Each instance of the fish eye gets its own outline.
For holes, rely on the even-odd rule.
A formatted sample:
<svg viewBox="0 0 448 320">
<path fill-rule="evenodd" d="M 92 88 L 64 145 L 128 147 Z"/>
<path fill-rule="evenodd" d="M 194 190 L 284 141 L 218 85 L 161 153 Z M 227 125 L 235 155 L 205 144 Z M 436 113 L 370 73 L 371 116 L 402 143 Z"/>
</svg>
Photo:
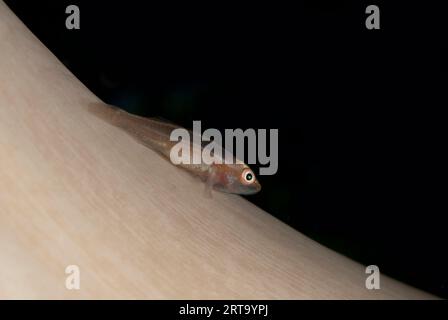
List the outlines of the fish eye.
<svg viewBox="0 0 448 320">
<path fill-rule="evenodd" d="M 248 184 L 252 184 L 255 180 L 255 176 L 253 172 L 249 169 L 245 169 L 242 174 L 243 182 L 243 183 Z"/>
</svg>

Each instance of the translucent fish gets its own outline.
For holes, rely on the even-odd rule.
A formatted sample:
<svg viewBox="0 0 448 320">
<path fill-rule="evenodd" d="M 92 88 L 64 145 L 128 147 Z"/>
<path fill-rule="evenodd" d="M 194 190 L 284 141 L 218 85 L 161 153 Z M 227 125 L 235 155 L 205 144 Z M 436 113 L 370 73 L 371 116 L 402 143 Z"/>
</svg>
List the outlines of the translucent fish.
<svg viewBox="0 0 448 320">
<path fill-rule="evenodd" d="M 147 118 L 134 115 L 116 107 L 100 103 L 89 105 L 89 111 L 105 121 L 121 129 L 131 136 L 139 143 L 155 151 L 171 162 L 170 157 L 171 149 L 176 145 L 183 142 L 169 140 L 172 131 L 181 127 L 167 121 L 154 118 Z M 221 164 L 217 163 L 207 164 L 202 162 L 199 164 L 177 164 L 176 166 L 186 170 L 193 175 L 201 179 L 205 184 L 208 191 L 212 189 L 222 192 L 245 195 L 255 194 L 261 190 L 261 186 L 252 170 L 244 162 L 235 159 L 234 163 L 230 164 L 223 163 Z M 203 145 L 194 147 L 193 142 L 189 140 L 189 150 L 202 153 Z"/>
</svg>

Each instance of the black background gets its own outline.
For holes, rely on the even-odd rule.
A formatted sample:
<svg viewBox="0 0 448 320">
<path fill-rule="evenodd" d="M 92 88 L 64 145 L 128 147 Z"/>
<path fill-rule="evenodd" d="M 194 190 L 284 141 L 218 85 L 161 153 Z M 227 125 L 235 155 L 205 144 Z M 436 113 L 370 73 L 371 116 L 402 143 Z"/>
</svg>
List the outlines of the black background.
<svg viewBox="0 0 448 320">
<path fill-rule="evenodd" d="M 204 128 L 279 128 L 279 170 L 275 176 L 260 176 L 263 192 L 246 198 L 293 227 L 325 245 L 366 265 L 377 264 L 383 273 L 444 297 L 448 297 L 448 264 L 446 259 L 447 237 L 443 218 L 447 211 L 445 201 L 446 187 L 444 154 L 446 146 L 443 110 L 446 106 L 446 34 L 443 29 L 441 9 L 422 4 L 394 1 L 395 5 L 378 1 L 330 1 L 246 3 L 212 2 L 153 3 L 149 1 L 19 1 L 7 0 L 7 4 L 43 43 L 91 90 L 106 102 L 143 116 L 160 116 L 187 127 L 195 120 L 201 120 Z M 65 9 L 68 4 L 77 4 L 81 12 L 81 30 L 65 29 Z M 381 30 L 367 30 L 365 9 L 369 3 L 379 5 L 381 12 Z"/>
</svg>

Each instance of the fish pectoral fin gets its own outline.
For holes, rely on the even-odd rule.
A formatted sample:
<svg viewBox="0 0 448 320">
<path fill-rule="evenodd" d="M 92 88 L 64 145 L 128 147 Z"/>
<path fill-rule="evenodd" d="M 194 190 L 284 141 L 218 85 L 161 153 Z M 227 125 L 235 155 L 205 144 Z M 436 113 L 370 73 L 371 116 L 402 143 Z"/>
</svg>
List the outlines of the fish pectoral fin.
<svg viewBox="0 0 448 320">
<path fill-rule="evenodd" d="M 212 192 L 213 186 L 207 183 L 205 183 L 204 193 L 203 191 L 203 193 L 205 198 L 210 199 L 214 198 L 213 197 Z"/>
<path fill-rule="evenodd" d="M 216 167 L 215 169 L 212 165 L 209 169 L 209 174 L 205 182 L 205 193 L 209 199 L 210 198 L 212 197 L 212 191 L 214 186 L 216 182 Z"/>
</svg>

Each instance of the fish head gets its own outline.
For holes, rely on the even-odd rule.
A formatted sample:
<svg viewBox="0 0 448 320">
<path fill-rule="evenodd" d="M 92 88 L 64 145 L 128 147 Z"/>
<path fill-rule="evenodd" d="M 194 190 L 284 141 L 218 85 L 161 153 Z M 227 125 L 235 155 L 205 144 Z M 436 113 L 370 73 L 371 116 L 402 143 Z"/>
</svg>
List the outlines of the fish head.
<svg viewBox="0 0 448 320">
<path fill-rule="evenodd" d="M 216 177 L 216 181 L 213 182 L 213 187 L 217 190 L 222 192 L 238 194 L 243 195 L 249 195 L 257 193 L 261 190 L 261 186 L 256 177 L 253 171 L 245 164 L 227 164 L 223 165 L 216 165 L 214 169 L 216 170 L 214 176 Z"/>
</svg>

